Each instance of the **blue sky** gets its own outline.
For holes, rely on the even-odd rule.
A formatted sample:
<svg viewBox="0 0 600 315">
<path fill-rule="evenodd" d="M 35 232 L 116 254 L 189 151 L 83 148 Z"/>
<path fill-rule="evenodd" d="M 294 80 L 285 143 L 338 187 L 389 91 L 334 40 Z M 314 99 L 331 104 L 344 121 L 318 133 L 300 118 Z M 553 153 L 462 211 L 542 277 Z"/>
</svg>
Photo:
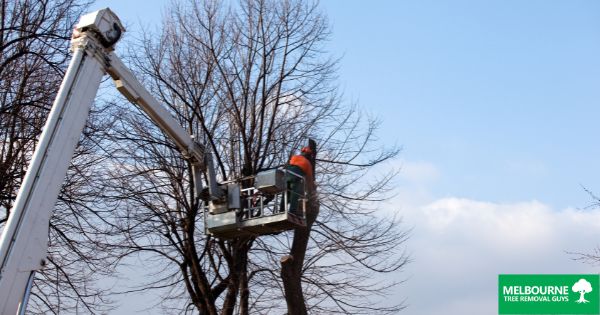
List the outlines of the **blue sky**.
<svg viewBox="0 0 600 315">
<path fill-rule="evenodd" d="M 596 187 L 594 182 L 600 169 L 596 161 L 600 148 L 592 144 L 600 127 L 595 121 L 600 99 L 600 3 L 591 1 L 389 1 L 367 6 L 361 1 L 322 1 L 334 27 L 332 50 L 337 54 L 344 53 L 340 78 L 349 97 L 358 99 L 362 105 L 385 119 L 381 133 L 386 142 L 396 142 L 404 146 L 403 158 L 431 162 L 439 168 L 442 177 L 431 189 L 438 196 L 450 195 L 504 202 L 536 198 L 560 207 L 585 205 L 587 201 L 578 184 Z"/>
<path fill-rule="evenodd" d="M 396 165 L 403 169 L 398 182 L 398 196 L 388 204 L 388 211 L 400 211 L 408 225 L 415 228 L 407 246 L 415 261 L 399 276 L 409 279 L 392 297 L 408 301 L 407 314 L 496 314 L 496 280 L 499 273 L 559 273 L 598 272 L 597 268 L 576 262 L 565 251 L 591 251 L 600 242 L 599 210 L 581 210 L 591 201 L 579 185 L 584 185 L 600 193 L 600 165 L 597 161 L 600 149 L 596 142 L 600 127 L 596 121 L 600 115 L 600 1 L 525 1 L 507 0 L 473 1 L 331 1 L 320 2 L 333 27 L 333 34 L 328 46 L 332 55 L 343 56 L 340 66 L 340 82 L 348 101 L 356 101 L 369 112 L 383 119 L 379 137 L 383 145 L 400 144 L 404 149 Z M 160 10 L 167 0 L 128 1 L 102 0 L 93 9 L 109 6 L 129 25 L 130 37 L 139 29 L 138 22 L 151 25 L 160 20 Z M 445 298 L 430 299 L 431 286 Z"/>
</svg>

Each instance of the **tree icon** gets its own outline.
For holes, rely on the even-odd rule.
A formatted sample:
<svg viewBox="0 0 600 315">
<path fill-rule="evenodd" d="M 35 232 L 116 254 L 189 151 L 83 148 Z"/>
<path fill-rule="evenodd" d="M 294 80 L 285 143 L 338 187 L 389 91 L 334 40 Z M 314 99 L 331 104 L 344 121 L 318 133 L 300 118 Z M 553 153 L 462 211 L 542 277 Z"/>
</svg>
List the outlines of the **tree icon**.
<svg viewBox="0 0 600 315">
<path fill-rule="evenodd" d="M 580 293 L 580 298 L 575 302 L 580 303 L 588 303 L 589 301 L 584 298 L 584 294 L 588 293 L 592 291 L 592 287 L 590 282 L 589 282 L 584 279 L 581 279 L 575 283 L 572 288 L 572 291 Z"/>
</svg>

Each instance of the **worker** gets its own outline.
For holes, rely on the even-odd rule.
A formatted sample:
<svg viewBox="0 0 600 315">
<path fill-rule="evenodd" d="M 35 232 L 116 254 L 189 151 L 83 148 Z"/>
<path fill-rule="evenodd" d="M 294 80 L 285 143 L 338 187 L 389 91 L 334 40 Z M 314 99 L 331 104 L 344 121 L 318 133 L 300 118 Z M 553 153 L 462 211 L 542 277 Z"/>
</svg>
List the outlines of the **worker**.
<svg viewBox="0 0 600 315">
<path fill-rule="evenodd" d="M 288 212 L 297 215 L 301 215 L 298 211 L 298 205 L 300 197 L 304 196 L 305 182 L 312 183 L 313 179 L 315 152 L 308 146 L 302 148 L 300 155 L 293 155 L 285 169 L 287 170 L 304 177 L 304 182 L 299 177 L 289 173 L 286 174 L 288 207 Z M 284 200 L 282 200 L 282 212 L 283 210 Z"/>
</svg>

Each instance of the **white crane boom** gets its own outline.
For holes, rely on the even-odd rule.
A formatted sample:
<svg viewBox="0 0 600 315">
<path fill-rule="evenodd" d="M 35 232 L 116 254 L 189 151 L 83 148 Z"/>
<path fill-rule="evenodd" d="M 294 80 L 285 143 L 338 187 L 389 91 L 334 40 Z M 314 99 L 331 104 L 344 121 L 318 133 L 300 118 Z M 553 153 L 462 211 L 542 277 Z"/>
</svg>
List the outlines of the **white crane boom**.
<svg viewBox="0 0 600 315">
<path fill-rule="evenodd" d="M 70 162 L 103 76 L 106 72 L 114 79 L 118 89 L 131 101 L 139 105 L 148 115 L 177 145 L 187 158 L 191 159 L 197 176 L 208 167 L 210 190 L 212 200 L 217 200 L 223 193 L 217 185 L 210 160 L 203 146 L 196 143 L 186 131 L 151 95 L 139 82 L 114 53 L 114 45 L 124 32 L 124 28 L 116 15 L 108 8 L 82 16 L 74 31 L 71 48 L 73 55 L 24 179 L 9 217 L 0 238 L 0 314 L 22 314 L 25 309 L 34 272 L 44 266 L 48 247 L 49 221 Z M 201 189 L 202 180 L 198 177 L 196 181 L 197 189 Z"/>
</svg>

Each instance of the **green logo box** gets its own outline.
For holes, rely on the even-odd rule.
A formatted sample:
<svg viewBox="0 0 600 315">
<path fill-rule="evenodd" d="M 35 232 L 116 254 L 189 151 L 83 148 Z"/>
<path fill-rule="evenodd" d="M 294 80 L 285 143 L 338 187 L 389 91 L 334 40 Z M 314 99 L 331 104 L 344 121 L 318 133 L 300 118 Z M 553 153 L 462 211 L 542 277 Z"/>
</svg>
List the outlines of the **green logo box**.
<svg viewBox="0 0 600 315">
<path fill-rule="evenodd" d="M 499 275 L 498 300 L 498 314 L 600 314 L 600 275 L 596 274 L 545 275 L 539 274 L 507 274 L 509 275 Z"/>
</svg>

